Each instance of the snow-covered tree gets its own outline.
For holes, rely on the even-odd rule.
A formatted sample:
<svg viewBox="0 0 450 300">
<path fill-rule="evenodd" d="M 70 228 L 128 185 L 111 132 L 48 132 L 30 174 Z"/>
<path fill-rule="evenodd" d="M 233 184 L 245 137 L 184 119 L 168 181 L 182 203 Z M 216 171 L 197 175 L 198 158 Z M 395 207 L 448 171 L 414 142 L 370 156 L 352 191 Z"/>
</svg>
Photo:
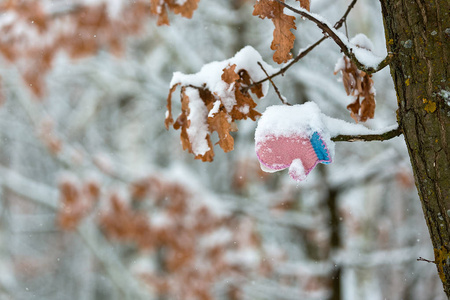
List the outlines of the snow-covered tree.
<svg viewBox="0 0 450 300">
<path fill-rule="evenodd" d="M 448 297 L 448 183 L 445 179 L 448 127 L 448 82 L 443 80 L 448 69 L 448 3 L 441 1 L 400 5 L 402 1 L 375 3 L 367 1 L 249 1 L 150 0 L 126 1 L 12 1 L 0 3 L 1 100 L 0 117 L 0 295 L 17 299 L 335 299 L 444 299 L 441 282 Z M 418 185 L 433 244 L 431 248 L 413 181 Z M 292 179 L 283 172 L 267 173 L 260 169 L 260 162 L 266 172 L 289 168 Z M 439 275 L 424 261 L 432 262 L 438 267 Z M 383 17 L 388 39 L 384 47 Z M 396 86 L 400 106 L 397 116 Z M 283 156 L 282 166 L 278 165 L 277 156 Z M 164 125 L 180 129 L 166 131 Z M 394 84 L 386 67 L 390 65 Z M 412 156 L 412 170 L 407 150 Z"/>
</svg>

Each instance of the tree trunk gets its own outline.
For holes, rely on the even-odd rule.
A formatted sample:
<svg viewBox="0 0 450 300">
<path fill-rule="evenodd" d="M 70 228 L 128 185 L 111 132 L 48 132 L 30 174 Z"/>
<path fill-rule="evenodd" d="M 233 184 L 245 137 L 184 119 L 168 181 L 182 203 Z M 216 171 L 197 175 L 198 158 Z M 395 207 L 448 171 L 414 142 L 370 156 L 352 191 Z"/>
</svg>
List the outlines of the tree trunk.
<svg viewBox="0 0 450 300">
<path fill-rule="evenodd" d="M 436 266 L 446 294 L 450 298 L 450 134 L 450 68 L 449 64 L 450 44 L 450 0 L 380 0 L 382 6 L 388 51 L 394 54 L 390 67 L 397 94 L 399 108 L 397 114 L 399 125 L 404 134 L 414 172 L 415 180 L 434 249 Z"/>
</svg>

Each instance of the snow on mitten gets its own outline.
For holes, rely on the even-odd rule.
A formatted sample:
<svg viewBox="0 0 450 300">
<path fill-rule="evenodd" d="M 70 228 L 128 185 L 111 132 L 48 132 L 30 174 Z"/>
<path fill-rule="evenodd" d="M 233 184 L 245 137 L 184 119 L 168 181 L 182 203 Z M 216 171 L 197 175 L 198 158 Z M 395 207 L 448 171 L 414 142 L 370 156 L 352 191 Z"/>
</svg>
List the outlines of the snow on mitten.
<svg viewBox="0 0 450 300">
<path fill-rule="evenodd" d="M 331 163 L 334 152 L 334 143 L 330 140 L 330 136 L 322 122 L 322 114 L 316 104 L 311 101 L 302 105 L 288 106 L 283 105 L 269 107 L 263 114 L 259 121 L 255 134 L 255 150 L 263 170 L 267 172 L 274 172 L 288 168 L 291 178 L 298 181 L 304 180 L 310 171 L 319 163 Z"/>
</svg>

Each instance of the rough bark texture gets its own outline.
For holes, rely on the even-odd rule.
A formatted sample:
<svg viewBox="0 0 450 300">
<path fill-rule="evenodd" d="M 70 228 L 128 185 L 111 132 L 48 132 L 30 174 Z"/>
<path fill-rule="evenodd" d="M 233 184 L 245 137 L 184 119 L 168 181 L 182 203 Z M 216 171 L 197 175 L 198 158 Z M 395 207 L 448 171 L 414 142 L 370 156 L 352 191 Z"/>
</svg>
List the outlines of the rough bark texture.
<svg viewBox="0 0 450 300">
<path fill-rule="evenodd" d="M 434 249 L 436 266 L 446 294 L 450 298 L 450 98 L 450 65 L 450 0 L 381 0 L 383 13 L 388 51 L 393 52 L 394 56 L 390 66 L 398 98 L 398 123 L 404 134 L 414 172 L 416 184 Z"/>
</svg>

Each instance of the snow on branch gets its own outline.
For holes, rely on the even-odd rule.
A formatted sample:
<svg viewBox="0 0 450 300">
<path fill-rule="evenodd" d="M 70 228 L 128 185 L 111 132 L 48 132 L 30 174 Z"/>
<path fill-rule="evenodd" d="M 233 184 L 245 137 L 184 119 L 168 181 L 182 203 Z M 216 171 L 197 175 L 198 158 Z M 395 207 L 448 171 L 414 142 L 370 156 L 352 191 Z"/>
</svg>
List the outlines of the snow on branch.
<svg viewBox="0 0 450 300">
<path fill-rule="evenodd" d="M 393 55 L 389 54 L 384 59 L 376 56 L 370 51 L 352 44 L 348 41 L 347 37 L 340 32 L 336 30 L 336 27 L 331 26 L 324 18 L 319 15 L 312 13 L 301 7 L 297 9 L 279 0 L 274 0 L 290 10 L 315 23 L 322 30 L 324 34 L 332 38 L 334 41 L 340 48 L 343 53 L 352 60 L 359 69 L 369 74 L 371 74 L 379 71 L 389 64 Z"/>
<path fill-rule="evenodd" d="M 348 142 L 363 141 L 383 141 L 388 140 L 401 135 L 403 131 L 399 128 L 397 127 L 393 129 L 379 134 L 374 134 L 352 135 L 339 135 L 331 138 L 331 140 L 337 142 L 344 141 Z"/>
<path fill-rule="evenodd" d="M 323 115 L 323 121 L 326 125 L 329 131 L 331 136 L 331 140 L 336 142 L 345 141 L 349 142 L 362 141 L 383 141 L 391 139 L 398 136 L 402 134 L 401 130 L 397 124 L 381 129 L 370 129 L 360 124 L 355 124 L 347 122 L 343 120 L 333 118 Z"/>
</svg>

